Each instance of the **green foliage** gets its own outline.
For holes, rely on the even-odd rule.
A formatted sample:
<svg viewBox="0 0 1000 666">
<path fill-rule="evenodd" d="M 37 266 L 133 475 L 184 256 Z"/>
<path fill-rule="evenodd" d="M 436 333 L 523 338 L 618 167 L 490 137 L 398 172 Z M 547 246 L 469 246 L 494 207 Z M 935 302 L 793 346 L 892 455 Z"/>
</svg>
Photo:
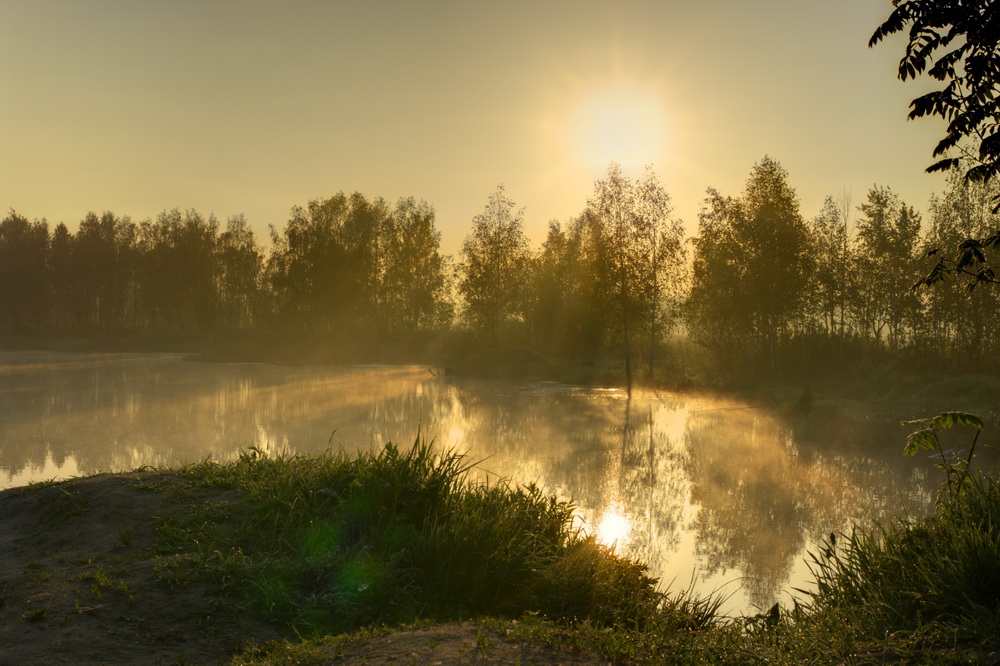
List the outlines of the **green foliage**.
<svg viewBox="0 0 1000 666">
<path fill-rule="evenodd" d="M 465 479 L 469 466 L 459 454 L 434 454 L 430 446 L 419 439 L 407 453 L 390 444 L 381 451 L 350 458 L 344 455 L 270 458 L 253 449 L 228 466 L 207 462 L 184 470 L 192 482 L 235 490 L 239 499 L 206 507 L 160 525 L 162 554 L 157 566 L 169 585 L 188 585 L 192 579 L 180 574 L 194 563 L 238 602 L 267 617 L 287 622 L 302 632 L 345 631 L 373 623 L 401 623 L 420 618 L 449 619 L 478 614 L 516 617 L 528 611 L 554 618 L 587 618 L 599 624 L 641 623 L 657 613 L 661 596 L 641 565 L 619 558 L 573 529 L 573 505 L 546 496 L 534 485 L 516 489 L 504 483 L 474 484 Z"/>
<path fill-rule="evenodd" d="M 93 334 L 152 333 L 187 336 L 271 327 L 287 330 L 329 333 L 331 329 L 370 339 L 372 329 L 387 337 L 406 340 L 416 332 L 445 325 L 451 318 L 445 258 L 438 253 L 439 235 L 434 226 L 434 211 L 425 203 L 403 198 L 392 208 L 382 200 L 341 193 L 329 199 L 311 201 L 307 209 L 296 207 L 282 234 L 272 228 L 273 249 L 267 259 L 244 215 L 231 216 L 222 230 L 215 216 L 204 217 L 195 210 L 170 210 L 138 223 L 110 212 L 87 214 L 74 235 L 61 223 L 50 237 L 45 221 L 32 223 L 13 212 L 0 225 L 0 299 L 0 333 L 46 333 Z"/>
<path fill-rule="evenodd" d="M 443 259 L 438 252 L 439 236 L 434 226 L 434 211 L 425 203 L 403 198 L 393 207 L 381 198 L 370 199 L 357 192 L 349 196 L 341 192 L 330 198 L 313 200 L 304 208 L 296 205 L 282 233 L 271 227 L 272 252 L 266 264 L 274 319 L 283 329 L 317 331 L 370 336 L 373 329 L 399 335 L 437 325 L 441 319 L 446 284 Z"/>
<path fill-rule="evenodd" d="M 976 444 L 984 426 L 984 420 L 977 415 L 964 412 L 948 411 L 923 421 L 914 422 L 921 426 L 908 436 L 904 450 L 905 455 L 913 455 L 922 450 L 936 450 L 936 456 L 940 461 L 936 464 L 947 476 L 947 490 L 949 494 L 965 492 L 974 481 L 971 467 Z M 938 435 L 942 430 L 951 428 L 957 425 L 972 426 L 976 431 L 967 457 L 964 461 L 956 454 L 942 449 Z"/>
<path fill-rule="evenodd" d="M 37 622 L 48 619 L 48 614 L 50 607 L 46 606 L 42 606 L 24 612 L 21 616 L 23 620 L 30 622 Z"/>
<path fill-rule="evenodd" d="M 921 223 L 920 216 L 887 188 L 875 186 L 869 191 L 867 199 L 860 207 L 861 217 L 858 222 L 853 268 L 858 275 L 880 276 L 876 279 L 859 280 L 854 296 L 854 310 L 861 326 L 877 340 L 885 338 L 890 349 L 896 353 L 900 352 L 907 331 L 912 331 L 920 313 L 920 302 L 910 287 L 917 278 L 916 249 L 918 244 Z"/>
<path fill-rule="evenodd" d="M 839 546 L 830 541 L 822 554 L 812 556 L 818 588 L 810 603 L 814 612 L 852 612 L 865 631 L 911 630 L 926 623 L 938 623 L 954 628 L 961 635 L 972 639 L 996 635 L 1000 613 L 1000 576 L 995 564 L 1000 554 L 1000 487 L 990 476 L 971 473 L 964 492 L 943 494 L 934 514 L 923 520 L 900 520 L 874 531 L 854 530 Z"/>
<path fill-rule="evenodd" d="M 673 218 L 673 210 L 669 195 L 649 168 L 640 179 L 631 179 L 624 174 L 619 165 L 611 163 L 605 178 L 596 182 L 593 194 L 587 205 L 586 217 L 593 221 L 600 249 L 601 263 L 607 282 L 605 299 L 612 309 L 616 332 L 620 337 L 625 364 L 626 385 L 631 395 L 632 373 L 631 369 L 633 338 L 638 331 L 647 330 L 649 337 L 649 376 L 653 370 L 653 352 L 658 339 L 675 326 L 686 257 L 682 242 L 683 231 L 679 221 Z"/>
<path fill-rule="evenodd" d="M 976 415 L 962 412 L 944 412 L 923 422 L 921 428 L 908 436 L 904 450 L 904 455 L 913 455 L 920 450 L 941 450 L 938 434 L 942 429 L 950 428 L 956 425 L 966 425 L 974 427 L 978 430 L 982 430 L 984 426 L 982 418 Z"/>
<path fill-rule="evenodd" d="M 219 294 L 219 324 L 226 329 L 246 329 L 256 324 L 262 307 L 262 287 L 263 253 L 250 226 L 244 216 L 240 214 L 229 218 L 224 232 L 219 235 L 217 246 L 217 262 L 216 277 Z"/>
<path fill-rule="evenodd" d="M 990 213 L 990 198 L 1000 192 L 1000 180 L 989 183 L 967 183 L 956 173 L 949 178 L 949 185 L 945 192 L 931 201 L 931 227 L 922 246 L 932 266 L 921 268 L 928 273 L 913 288 L 927 304 L 923 332 L 926 337 L 928 349 L 950 359 L 949 367 L 979 373 L 994 369 L 1000 354 L 1000 340 L 996 334 L 1000 329 L 1000 292 L 994 289 L 980 289 L 975 287 L 986 283 L 980 279 L 979 270 L 988 265 L 969 263 L 973 255 L 962 248 L 968 240 L 988 236 L 1000 221 L 1000 217 Z M 940 248 L 960 248 L 952 257 L 944 257 Z M 933 286 L 930 290 L 918 287 Z"/>
<path fill-rule="evenodd" d="M 145 307 L 143 313 L 157 329 L 175 332 L 186 332 L 212 330 L 218 323 L 220 295 L 216 288 L 218 235 L 219 222 L 213 215 L 205 218 L 196 211 L 176 209 L 162 212 L 155 221 L 144 221 L 139 226 L 138 251 L 142 257 L 136 270 Z"/>
<path fill-rule="evenodd" d="M 529 265 L 530 253 L 523 228 L 523 209 L 515 210 L 516 204 L 507 197 L 502 184 L 489 198 L 483 212 L 474 218 L 472 231 L 463 244 L 458 287 L 463 299 L 466 316 L 473 329 L 487 336 L 493 346 L 499 345 L 512 323 L 522 318 L 524 305 L 524 277 Z"/>
<path fill-rule="evenodd" d="M 886 527 L 856 528 L 846 535 L 831 535 L 809 564 L 816 578 L 816 589 L 787 607 L 777 603 L 755 615 L 725 619 L 718 615 L 719 598 L 697 600 L 685 593 L 656 598 L 642 582 L 641 566 L 607 557 L 600 545 L 589 539 L 577 540 L 540 575 L 530 577 L 533 593 L 549 598 L 550 610 L 512 620 L 481 620 L 507 639 L 596 651 L 609 661 L 643 664 L 760 663 L 992 663 L 1000 644 L 1000 570 L 995 566 L 1000 553 L 1000 486 L 991 475 L 974 474 L 966 493 L 945 495 L 927 519 L 901 518 Z M 313 659 L 319 664 L 335 652 L 322 643 L 277 646 L 270 657 L 255 652 L 268 663 Z M 952 412 L 932 420 L 940 426 L 977 425 L 975 415 Z M 653 605 L 637 615 L 622 613 L 619 598 L 638 594 L 636 606 Z M 366 629 L 353 636 L 336 638 L 330 646 L 371 636 Z M 496 650 L 483 639 L 476 647 Z"/>
<path fill-rule="evenodd" d="M 908 43 L 899 64 L 898 77 L 905 81 L 926 72 L 932 78 L 945 84 L 942 88 L 918 97 L 911 102 L 909 119 L 936 115 L 948 121 L 946 133 L 933 150 L 934 157 L 942 158 L 928 167 L 927 172 L 965 168 L 965 182 L 987 184 L 1000 173 L 1000 21 L 1000 14 L 989 0 L 906 0 L 894 2 L 895 10 L 873 33 L 868 46 L 873 46 L 892 34 L 908 31 Z M 918 284 L 928 286 L 940 283 L 955 274 L 968 276 L 967 286 L 970 291 L 980 284 L 999 284 L 996 269 L 989 258 L 1000 246 L 1000 236 L 993 228 L 989 234 L 961 239 L 953 256 L 941 259 Z M 1000 194 L 994 194 L 992 212 L 1000 213 Z M 962 146 L 964 141 L 971 141 L 973 146 Z"/>
<path fill-rule="evenodd" d="M 650 171 L 634 180 L 613 166 L 596 186 L 583 214 L 565 224 L 553 223 L 537 257 L 527 248 L 521 213 L 500 189 L 474 222 L 458 272 L 440 252 L 432 207 L 408 198 L 391 205 L 381 199 L 341 193 L 294 209 L 283 230 L 271 229 L 272 248 L 266 257 L 245 217 L 233 216 L 225 224 L 192 210 L 172 210 L 138 223 L 110 212 L 86 215 L 75 235 L 60 223 L 50 235 L 45 220 L 31 222 L 12 211 L 0 226 L 0 333 L 47 333 L 96 336 L 137 335 L 136 346 L 207 351 L 226 358 L 412 361 L 414 354 L 461 369 L 504 366 L 511 373 L 577 366 L 580 377 L 616 382 L 622 373 L 610 369 L 626 358 L 626 383 L 634 362 L 645 356 L 651 382 L 664 377 L 662 358 L 683 315 L 686 333 L 713 358 L 713 384 L 730 375 L 802 377 L 821 371 L 847 372 L 881 363 L 909 368 L 990 372 L 1000 367 L 1000 291 L 972 288 L 997 279 L 988 257 L 1000 246 L 999 217 L 989 211 L 998 183 L 952 179 L 943 195 L 932 201 L 929 233 L 920 237 L 921 216 L 884 186 L 870 189 L 854 226 L 850 199 L 828 200 L 809 225 L 802 220 L 786 172 L 767 157 L 754 168 L 739 199 L 710 191 L 702 214 L 689 276 L 682 226 L 672 217 L 669 196 Z M 494 352 L 506 346 L 531 359 L 546 355 L 552 361 L 509 364 Z M 453 329 L 455 298 L 460 297 L 474 337 Z M 956 299 L 956 275 L 970 293 Z M 910 291 L 915 281 L 941 289 Z M 930 256 L 935 266 L 921 266 L 920 252 Z M 958 247 L 950 258 L 934 248 Z"/>
<path fill-rule="evenodd" d="M 843 339 L 846 328 L 846 314 L 852 286 L 850 267 L 851 257 L 847 227 L 848 218 L 850 214 L 850 199 L 846 194 L 841 197 L 839 207 L 833 197 L 828 196 L 819 215 L 815 217 L 811 226 L 812 245 L 816 263 L 811 281 L 816 291 L 811 304 L 813 312 L 820 319 L 822 327 L 828 335 Z"/>
<path fill-rule="evenodd" d="M 809 231 L 800 215 L 797 197 L 787 181 L 787 172 L 773 159 L 766 157 L 752 169 L 741 199 L 726 198 L 711 189 L 699 221 L 699 235 L 694 242 L 695 250 L 691 289 L 687 309 L 689 330 L 696 340 L 728 357 L 729 364 L 738 364 L 752 374 L 780 372 L 779 352 L 804 314 L 810 276 L 814 269 Z"/>
<path fill-rule="evenodd" d="M 606 254 L 599 222 L 590 216 L 582 216 L 564 227 L 556 222 L 551 223 L 539 257 L 533 264 L 531 289 L 527 305 L 526 321 L 530 328 L 532 343 L 546 353 L 564 357 L 593 360 L 608 349 L 615 329 L 613 307 L 608 290 L 608 281 L 604 279 Z"/>
<path fill-rule="evenodd" d="M 994 645 L 1000 624 L 1000 575 L 995 565 L 1000 554 L 1000 488 L 994 476 L 971 469 L 972 451 L 965 461 L 948 461 L 937 435 L 943 430 L 964 425 L 976 430 L 971 450 L 984 426 L 983 418 L 967 412 L 949 411 L 918 423 L 921 427 L 908 437 L 904 453 L 909 456 L 923 450 L 936 450 L 948 476 L 947 491 L 940 494 L 932 515 L 921 519 L 902 518 L 870 530 L 855 527 L 847 536 L 831 535 L 818 554 L 811 554 L 811 568 L 816 578 L 816 592 L 808 593 L 809 603 L 796 609 L 796 624 L 807 631 L 836 621 L 850 627 L 849 642 L 891 634 L 902 639 L 891 644 L 887 641 L 881 650 L 910 651 L 928 635 L 932 644 L 973 642 Z"/>
<path fill-rule="evenodd" d="M 926 242 L 926 255 L 934 262 L 930 269 L 915 283 L 914 288 L 933 286 L 945 293 L 953 309 L 959 308 L 970 312 L 974 309 L 963 304 L 979 304 L 991 296 L 979 296 L 978 286 L 998 283 L 996 272 L 989 258 L 1000 246 L 1000 236 L 996 232 L 1000 219 L 995 211 L 991 211 L 990 201 L 1000 196 L 1000 185 L 995 181 L 968 181 L 954 176 L 949 182 L 949 188 L 942 197 L 932 200 L 932 226 Z M 959 282 L 964 292 L 961 296 L 943 288 L 951 281 Z M 983 313 L 976 313 L 969 323 L 976 327 L 983 318 Z M 953 253 L 945 254 L 940 248 L 955 247 Z"/>
</svg>

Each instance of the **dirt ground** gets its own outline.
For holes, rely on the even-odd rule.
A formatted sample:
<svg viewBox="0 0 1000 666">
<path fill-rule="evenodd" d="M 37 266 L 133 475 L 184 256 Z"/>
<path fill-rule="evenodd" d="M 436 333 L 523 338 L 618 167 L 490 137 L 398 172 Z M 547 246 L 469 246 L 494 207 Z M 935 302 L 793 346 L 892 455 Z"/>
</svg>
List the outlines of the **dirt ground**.
<svg viewBox="0 0 1000 666">
<path fill-rule="evenodd" d="M 173 590 L 156 573 L 157 562 L 149 549 L 155 539 L 154 517 L 184 509 L 168 493 L 143 490 L 141 484 L 172 482 L 169 475 L 147 473 L 92 476 L 34 489 L 12 489 L 0 492 L 0 665 L 55 664 L 223 664 L 248 647 L 291 638 L 282 630 L 233 609 L 221 599 L 192 583 Z M 606 664 L 599 656 L 512 640 L 502 629 L 464 621 L 341 641 L 322 648 L 319 663 L 414 664 Z"/>
</svg>

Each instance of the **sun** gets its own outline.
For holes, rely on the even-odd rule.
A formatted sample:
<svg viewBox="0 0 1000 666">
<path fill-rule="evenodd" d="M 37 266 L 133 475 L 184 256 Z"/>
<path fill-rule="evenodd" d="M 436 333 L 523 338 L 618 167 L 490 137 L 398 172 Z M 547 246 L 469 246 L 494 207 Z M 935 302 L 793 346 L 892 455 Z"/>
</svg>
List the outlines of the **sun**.
<svg viewBox="0 0 1000 666">
<path fill-rule="evenodd" d="M 569 139 L 587 169 L 603 170 L 613 160 L 629 171 L 662 161 L 665 152 L 664 148 L 666 120 L 662 105 L 655 95 L 633 87 L 618 86 L 594 91 L 581 98 L 570 126 L 571 135 Z"/>
</svg>

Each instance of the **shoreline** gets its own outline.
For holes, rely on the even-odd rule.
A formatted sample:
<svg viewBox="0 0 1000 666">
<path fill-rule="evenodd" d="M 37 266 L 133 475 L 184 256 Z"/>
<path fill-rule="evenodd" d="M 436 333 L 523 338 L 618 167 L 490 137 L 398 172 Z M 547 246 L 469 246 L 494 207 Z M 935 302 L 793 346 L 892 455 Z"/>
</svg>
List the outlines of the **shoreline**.
<svg viewBox="0 0 1000 666">
<path fill-rule="evenodd" d="M 614 663 L 659 664 L 667 653 L 675 663 L 731 662 L 739 656 L 788 665 L 812 660 L 861 663 L 998 663 L 1000 648 L 991 632 L 958 637 L 931 624 L 887 636 L 879 626 L 845 625 L 836 607 L 774 608 L 756 615 L 725 619 L 717 615 L 718 601 L 677 595 L 651 596 L 656 601 L 633 620 L 607 614 L 608 604 L 630 603 L 648 593 L 641 566 L 594 549 L 594 571 L 619 570 L 587 595 L 598 614 L 589 619 L 558 601 L 567 591 L 589 579 L 590 573 L 567 588 L 547 582 L 524 608 L 470 610 L 467 601 L 404 621 L 355 619 L 354 629 L 323 630 L 320 626 L 341 626 L 347 615 L 310 615 L 307 590 L 276 597 L 267 606 L 253 600 L 269 585 L 261 574 L 275 563 L 268 558 L 254 560 L 253 550 L 276 529 L 287 534 L 287 518 L 261 524 L 254 515 L 272 515 L 274 500 L 293 487 L 298 496 L 326 502 L 310 488 L 316 482 L 353 506 L 342 493 L 355 485 L 328 486 L 314 466 L 328 466 L 334 477 L 357 465 L 390 465 L 372 476 L 378 490 L 397 466 L 419 458 L 387 448 L 382 454 L 355 459 L 316 459 L 300 464 L 251 455 L 227 466 L 208 463 L 176 470 L 147 470 L 91 476 L 0 491 L 0 639 L 4 659 L 16 663 L 198 663 L 265 664 L 514 663 L 594 665 Z M 447 575 L 471 595 L 478 584 L 476 567 L 462 573 L 449 566 Z M 497 524 L 485 517 L 461 523 L 457 536 Z M 323 602 L 350 614 L 353 608 L 332 597 Z M 292 567 L 324 566 L 313 554 Z M 903 583 L 894 577 L 879 577 L 879 584 L 890 588 Z M 420 542 L 415 533 L 397 547 L 413 548 Z M 587 543 L 569 540 L 567 553 L 572 554 Z M 586 573 L 575 564 L 558 576 Z M 404 490 L 402 486 L 390 486 L 389 498 Z M 296 514 L 315 510 L 303 505 L 288 516 Z M 522 598 L 518 582 L 510 599 Z M 393 593 L 378 604 L 400 599 Z M 504 494 L 503 505 L 517 496 Z"/>
</svg>

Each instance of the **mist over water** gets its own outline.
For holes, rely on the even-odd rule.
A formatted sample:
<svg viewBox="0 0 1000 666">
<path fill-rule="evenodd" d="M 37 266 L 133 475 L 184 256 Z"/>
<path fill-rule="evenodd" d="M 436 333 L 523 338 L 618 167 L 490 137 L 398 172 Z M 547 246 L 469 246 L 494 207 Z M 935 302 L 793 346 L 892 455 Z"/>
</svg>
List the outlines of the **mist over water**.
<svg viewBox="0 0 1000 666">
<path fill-rule="evenodd" d="M 420 434 L 440 448 L 466 452 L 479 480 L 532 483 L 577 503 L 580 526 L 627 556 L 643 559 L 663 585 L 732 595 L 724 608 L 730 612 L 753 612 L 787 596 L 791 587 L 809 587 L 806 553 L 832 532 L 898 515 L 903 505 L 918 513 L 931 503 L 938 473 L 925 458 L 904 458 L 901 453 L 907 429 L 898 422 L 920 411 L 915 405 L 826 403 L 820 395 L 809 417 L 786 405 L 750 405 L 729 400 L 664 393 L 638 393 L 630 402 L 621 390 L 533 382 L 483 381 L 446 377 L 426 366 L 291 367 L 256 364 L 191 363 L 176 355 L 1 353 L 0 358 L 0 487 L 141 466 L 172 466 L 205 459 L 230 460 L 252 446 L 273 455 L 373 448 L 390 441 L 406 447 Z"/>
</svg>

